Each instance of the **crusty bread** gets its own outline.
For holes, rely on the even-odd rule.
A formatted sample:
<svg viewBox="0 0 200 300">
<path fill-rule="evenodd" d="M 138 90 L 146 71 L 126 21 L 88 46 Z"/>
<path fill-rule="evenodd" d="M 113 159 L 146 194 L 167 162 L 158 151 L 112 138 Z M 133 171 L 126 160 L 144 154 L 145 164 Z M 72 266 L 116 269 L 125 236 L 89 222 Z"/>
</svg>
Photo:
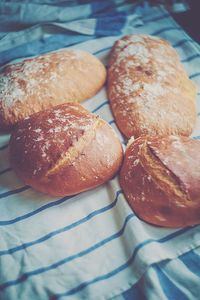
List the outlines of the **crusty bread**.
<svg viewBox="0 0 200 300">
<path fill-rule="evenodd" d="M 119 128 L 124 135 L 128 138 L 132 136 L 136 137 L 147 134 L 152 135 L 167 135 L 169 134 L 189 136 L 193 129 L 196 118 L 196 105 L 195 100 L 196 92 L 196 88 L 193 83 L 189 79 L 180 61 L 176 52 L 167 41 L 152 36 L 140 35 L 133 35 L 131 36 L 126 36 L 116 42 L 113 47 L 110 56 L 108 74 L 108 95 L 113 113 Z"/>
<path fill-rule="evenodd" d="M 125 158 L 120 175 L 120 184 L 131 207 L 140 218 L 150 223 L 162 226 L 171 227 L 183 227 L 200 223 L 200 141 L 185 137 L 170 136 L 164 137 L 150 137 L 145 136 L 140 137 L 130 144 L 125 153 Z"/>
<path fill-rule="evenodd" d="M 86 52 L 77 50 L 63 50 L 58 52 L 50 53 L 34 58 L 25 60 L 22 62 L 6 66 L 2 71 L 0 75 L 0 130 L 8 130 L 21 120 L 35 112 L 37 112 L 65 102 L 79 102 L 93 96 L 104 84 L 106 77 L 106 70 L 102 63 L 94 56 Z"/>
<path fill-rule="evenodd" d="M 121 165 L 123 153 L 121 145 L 117 137 L 111 127 L 106 122 L 95 115 L 89 112 L 79 104 L 67 103 L 55 107 L 32 115 L 27 119 L 20 122 L 13 132 L 9 143 L 11 164 L 17 175 L 27 184 L 42 192 L 55 196 L 72 195 L 95 187 L 109 180 L 117 171 Z"/>
</svg>

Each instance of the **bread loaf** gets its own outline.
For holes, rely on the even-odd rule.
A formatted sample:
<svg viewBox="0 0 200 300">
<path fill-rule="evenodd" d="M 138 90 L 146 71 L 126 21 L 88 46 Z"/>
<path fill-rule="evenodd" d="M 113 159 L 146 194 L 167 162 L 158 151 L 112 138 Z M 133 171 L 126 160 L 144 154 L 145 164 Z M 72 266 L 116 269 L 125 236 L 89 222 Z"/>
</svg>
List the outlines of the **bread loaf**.
<svg viewBox="0 0 200 300">
<path fill-rule="evenodd" d="M 108 95 L 113 113 L 118 126 L 122 133 L 128 138 L 132 136 L 136 137 L 147 134 L 152 135 L 168 135 L 172 134 L 189 136 L 193 129 L 196 118 L 196 105 L 195 100 L 196 92 L 196 88 L 193 83 L 189 79 L 180 61 L 176 52 L 167 41 L 162 40 L 156 37 L 143 35 L 134 35 L 130 36 L 126 36 L 116 42 L 113 47 L 110 55 L 108 73 Z"/>
<path fill-rule="evenodd" d="M 153 224 L 169 227 L 183 227 L 200 223 L 200 141 L 185 137 L 170 136 L 166 137 L 151 137 L 143 136 L 131 143 L 125 154 L 125 158 L 120 175 L 120 184 L 130 205 L 137 215 L 143 220 Z"/>
<path fill-rule="evenodd" d="M 109 180 L 118 170 L 122 160 L 122 147 L 112 128 L 106 122 L 95 115 L 89 112 L 79 104 L 66 103 L 55 107 L 35 114 L 20 123 L 14 130 L 9 143 L 11 164 L 17 175 L 27 184 L 40 191 L 55 196 L 72 195 L 95 187 Z"/>
<path fill-rule="evenodd" d="M 64 50 L 47 54 L 34 58 L 25 60 L 22 62 L 6 66 L 0 74 L 0 130 L 6 130 L 11 128 L 22 119 L 34 113 L 53 106 L 67 102 L 79 102 L 93 96 L 101 88 L 105 81 L 106 77 L 106 71 L 104 66 L 99 60 L 89 53 L 77 50 Z"/>
</svg>

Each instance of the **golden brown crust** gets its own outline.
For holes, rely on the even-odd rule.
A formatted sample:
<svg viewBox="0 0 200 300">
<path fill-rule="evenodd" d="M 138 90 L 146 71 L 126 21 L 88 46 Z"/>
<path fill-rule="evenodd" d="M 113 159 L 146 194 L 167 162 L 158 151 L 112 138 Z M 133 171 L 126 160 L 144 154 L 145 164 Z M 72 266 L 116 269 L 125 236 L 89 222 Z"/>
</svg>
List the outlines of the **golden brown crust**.
<svg viewBox="0 0 200 300">
<path fill-rule="evenodd" d="M 145 221 L 157 225 L 169 227 L 183 227 L 198 224 L 200 223 L 200 142 L 187 137 L 167 136 L 169 137 L 150 137 L 144 136 L 135 140 L 128 148 L 126 152 L 124 161 L 120 175 L 120 183 L 127 200 L 132 208 L 139 217 Z"/>
<path fill-rule="evenodd" d="M 134 35 L 130 36 L 126 36 L 116 42 L 113 47 L 110 56 L 108 74 L 108 95 L 113 113 L 119 128 L 126 137 L 131 137 L 132 135 L 136 137 L 146 134 L 153 135 L 168 135 L 172 134 L 189 136 L 193 129 L 196 118 L 196 105 L 195 100 L 196 92 L 196 88 L 193 83 L 189 79 L 181 63 L 175 50 L 171 47 L 169 43 L 155 37 L 143 35 Z"/>
<path fill-rule="evenodd" d="M 110 126 L 104 121 L 95 115 L 90 113 L 78 104 L 67 103 L 35 114 L 20 123 L 17 128 L 13 131 L 10 141 L 10 153 L 11 165 L 19 177 L 26 183 L 38 190 L 48 194 L 56 196 L 71 195 L 93 188 L 107 181 L 117 172 L 122 160 L 122 148 L 118 139 Z"/>
<path fill-rule="evenodd" d="M 95 57 L 87 52 L 76 50 L 63 50 L 61 51 L 47 54 L 34 58 L 25 60 L 22 62 L 6 66 L 3 70 L 0 75 L 0 130 L 10 129 L 14 125 L 26 117 L 34 113 L 51 107 L 60 104 L 68 102 L 79 102 L 91 97 L 103 86 L 106 78 L 106 70 L 102 63 Z"/>
</svg>

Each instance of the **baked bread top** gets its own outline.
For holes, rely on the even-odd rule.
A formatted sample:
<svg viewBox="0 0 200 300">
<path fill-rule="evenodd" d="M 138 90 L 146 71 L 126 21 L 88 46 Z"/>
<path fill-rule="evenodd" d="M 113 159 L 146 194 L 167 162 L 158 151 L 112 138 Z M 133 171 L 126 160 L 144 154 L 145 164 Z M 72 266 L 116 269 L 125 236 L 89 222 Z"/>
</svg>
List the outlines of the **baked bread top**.
<svg viewBox="0 0 200 300">
<path fill-rule="evenodd" d="M 120 175 L 120 182 L 123 190 L 129 203 L 132 208 L 140 218 L 150 223 L 162 226 L 171 227 L 181 227 L 198 224 L 200 223 L 200 141 L 181 136 L 173 136 L 157 137 L 141 136 L 130 144 L 126 151 L 123 166 Z"/>
<path fill-rule="evenodd" d="M 132 136 L 138 137 L 144 134 L 155 135 L 163 135 L 174 134 L 187 136 L 191 134 L 196 120 L 196 104 L 195 100 L 196 92 L 196 88 L 192 81 L 188 79 L 186 72 L 183 67 L 176 52 L 167 41 L 161 39 L 153 36 L 143 35 L 126 36 L 116 42 L 113 47 L 110 56 L 108 74 L 108 95 L 114 116 L 118 126 L 124 135 L 128 138 Z"/>
<path fill-rule="evenodd" d="M 12 133 L 9 145 L 11 164 L 17 175 L 27 184 L 42 192 L 56 196 L 72 195 L 95 187 L 109 180 L 117 171 L 121 165 L 123 154 L 122 147 L 115 133 L 109 124 L 95 115 L 83 108 L 80 104 L 70 103 L 66 103 L 41 112 L 36 113 L 19 123 Z"/>
<path fill-rule="evenodd" d="M 86 52 L 78 50 L 61 50 L 63 51 L 53 52 L 23 61 L 15 64 L 7 65 L 0 74 L 0 130 L 10 129 L 21 120 L 35 112 L 37 112 L 65 102 L 79 102 L 91 97 L 103 86 L 106 78 L 106 70 L 102 63 L 94 56 Z"/>
</svg>

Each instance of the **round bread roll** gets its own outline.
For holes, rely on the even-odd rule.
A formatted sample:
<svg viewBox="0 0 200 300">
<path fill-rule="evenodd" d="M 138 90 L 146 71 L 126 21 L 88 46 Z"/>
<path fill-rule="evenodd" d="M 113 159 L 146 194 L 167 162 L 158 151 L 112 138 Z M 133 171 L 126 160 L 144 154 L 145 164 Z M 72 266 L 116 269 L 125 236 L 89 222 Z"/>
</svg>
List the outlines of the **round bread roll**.
<svg viewBox="0 0 200 300">
<path fill-rule="evenodd" d="M 8 65 L 1 71 L 0 76 L 0 130 L 10 130 L 15 124 L 34 113 L 67 102 L 79 102 L 91 97 L 96 94 L 99 89 L 103 86 L 106 78 L 106 70 L 102 63 L 94 56 L 86 52 L 78 50 L 64 50 L 56 52 L 50 53 L 43 55 L 14 64 Z"/>
<path fill-rule="evenodd" d="M 11 165 L 18 176 L 27 184 L 39 191 L 55 196 L 73 195 L 93 188 L 104 183 L 111 178 L 117 171 L 121 165 L 123 154 L 121 145 L 117 137 L 111 127 L 103 120 L 88 111 L 78 104 L 67 103 L 35 114 L 25 120 L 23 120 L 13 132 L 9 144 Z"/>
<path fill-rule="evenodd" d="M 181 135 L 188 136 L 192 133 L 196 120 L 196 101 L 195 101 L 197 89 L 193 82 L 189 79 L 183 66 L 175 50 L 168 42 L 157 37 L 145 35 L 131 35 L 124 37 L 116 42 L 113 47 L 110 55 L 108 73 L 108 95 L 114 117 L 119 128 L 124 135 L 128 138 L 132 136 L 137 137 L 144 135 Z"/>
<path fill-rule="evenodd" d="M 126 151 L 125 158 L 120 175 L 120 183 L 128 202 L 137 215 L 143 220 L 153 224 L 168 227 L 183 227 L 198 224 L 200 223 L 200 141 L 185 137 L 170 136 L 166 137 L 151 137 L 143 136 L 132 142 Z"/>
</svg>

